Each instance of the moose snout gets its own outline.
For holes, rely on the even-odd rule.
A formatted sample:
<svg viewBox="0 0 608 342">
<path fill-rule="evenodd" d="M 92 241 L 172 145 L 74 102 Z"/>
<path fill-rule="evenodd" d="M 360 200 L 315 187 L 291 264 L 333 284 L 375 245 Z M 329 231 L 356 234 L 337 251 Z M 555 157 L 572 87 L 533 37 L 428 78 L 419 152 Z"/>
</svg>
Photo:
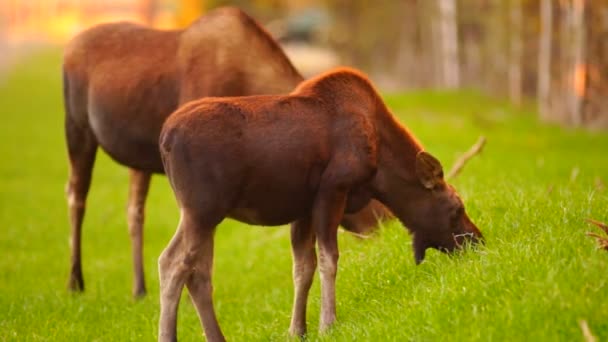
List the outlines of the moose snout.
<svg viewBox="0 0 608 342">
<path fill-rule="evenodd" d="M 476 245 L 477 244 L 485 244 L 483 236 L 481 232 L 477 227 L 470 219 L 467 215 L 464 215 L 463 220 L 464 228 L 464 232 L 456 234 L 452 234 L 456 246 L 461 247 L 466 244 Z"/>
<path fill-rule="evenodd" d="M 453 239 L 455 244 L 457 248 L 461 248 L 465 245 L 471 244 L 469 245 L 483 244 L 485 243 L 484 239 L 481 233 L 469 232 L 464 232 L 466 233 L 454 234 L 453 235 Z"/>
</svg>

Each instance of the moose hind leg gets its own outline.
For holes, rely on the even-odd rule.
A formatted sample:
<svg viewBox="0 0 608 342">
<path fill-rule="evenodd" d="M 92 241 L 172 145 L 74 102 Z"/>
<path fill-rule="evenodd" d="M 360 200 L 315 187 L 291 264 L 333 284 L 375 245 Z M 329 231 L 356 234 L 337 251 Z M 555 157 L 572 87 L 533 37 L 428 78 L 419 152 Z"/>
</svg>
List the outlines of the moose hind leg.
<svg viewBox="0 0 608 342">
<path fill-rule="evenodd" d="M 211 297 L 211 269 L 213 258 L 213 235 L 215 226 L 221 219 L 215 221 L 211 224 L 203 224 L 193 216 L 189 214 L 186 209 L 182 209 L 180 222 L 177 232 L 167 248 L 163 251 L 159 259 L 160 291 L 161 312 L 159 326 L 159 341 L 175 341 L 177 329 L 177 312 L 182 289 L 186 284 L 195 305 L 209 341 L 225 341 L 221 332 L 214 313 Z"/>
<path fill-rule="evenodd" d="M 78 127 L 68 116 L 65 123 L 66 137 L 70 166 L 69 180 L 66 187 L 66 191 L 70 223 L 71 227 L 70 243 L 71 253 L 71 262 L 70 277 L 68 283 L 68 288 L 73 291 L 84 291 L 84 281 L 82 273 L 81 258 L 81 237 L 83 218 L 84 220 L 86 198 L 90 187 L 92 172 L 96 155 L 97 147 L 97 142 L 91 131 L 87 128 Z"/>
<path fill-rule="evenodd" d="M 226 341 L 221 331 L 214 309 L 212 296 L 213 292 L 212 279 L 212 275 L 214 235 L 215 225 L 199 225 L 188 234 L 188 243 L 191 254 L 195 258 L 193 272 L 188 279 L 186 283 L 191 299 L 197 310 L 206 337 L 208 341 Z"/>
<path fill-rule="evenodd" d="M 143 227 L 145 215 L 145 203 L 150 183 L 151 175 L 152 174 L 134 169 L 130 169 L 130 183 L 128 205 L 127 210 L 129 234 L 131 239 L 132 247 L 133 269 L 134 273 L 132 294 L 136 298 L 144 296 L 146 292 L 143 263 Z"/>
<path fill-rule="evenodd" d="M 187 266 L 184 262 L 183 240 L 183 228 L 184 222 L 182 218 L 175 234 L 169 244 L 162 252 L 158 260 L 160 288 L 160 304 L 161 310 L 159 322 L 159 330 L 158 341 L 177 341 L 177 312 L 182 290 L 189 272 Z"/>
<path fill-rule="evenodd" d="M 305 218 L 292 223 L 291 228 L 291 240 L 293 259 L 293 270 L 294 298 L 291 322 L 289 330 L 290 335 L 295 336 L 304 336 L 306 333 L 306 317 L 307 301 L 310 288 L 312 284 L 317 264 L 315 249 L 315 237 L 310 218 Z"/>
</svg>

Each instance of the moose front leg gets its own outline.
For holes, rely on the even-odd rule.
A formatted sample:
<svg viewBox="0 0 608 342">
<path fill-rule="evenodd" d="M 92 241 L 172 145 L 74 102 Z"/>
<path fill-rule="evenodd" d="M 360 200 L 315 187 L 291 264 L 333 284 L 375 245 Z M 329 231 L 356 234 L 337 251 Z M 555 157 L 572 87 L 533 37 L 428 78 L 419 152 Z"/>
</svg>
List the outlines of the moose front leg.
<svg viewBox="0 0 608 342">
<path fill-rule="evenodd" d="M 133 269 L 134 273 L 132 294 L 136 298 L 143 297 L 146 293 L 143 264 L 143 228 L 145 213 L 145 203 L 150 183 L 151 175 L 152 174 L 130 168 L 130 183 L 128 205 L 127 209 L 129 234 L 131 238 L 132 246 Z"/>
<path fill-rule="evenodd" d="M 339 254 L 337 240 L 337 232 L 338 226 L 343 215 L 346 202 L 347 191 L 340 189 L 332 189 L 319 192 L 313 210 L 313 224 L 315 228 L 318 242 L 319 252 L 319 268 L 321 284 L 321 304 L 320 331 L 325 331 L 333 324 L 336 318 L 335 283 L 337 272 L 337 265 Z"/>
<path fill-rule="evenodd" d="M 317 264 L 315 249 L 315 237 L 310 218 L 305 218 L 292 223 L 291 228 L 291 240 L 293 259 L 293 270 L 294 298 L 292 316 L 289 332 L 291 336 L 303 336 L 306 332 L 306 310 L 309 291 L 312 284 Z"/>
</svg>

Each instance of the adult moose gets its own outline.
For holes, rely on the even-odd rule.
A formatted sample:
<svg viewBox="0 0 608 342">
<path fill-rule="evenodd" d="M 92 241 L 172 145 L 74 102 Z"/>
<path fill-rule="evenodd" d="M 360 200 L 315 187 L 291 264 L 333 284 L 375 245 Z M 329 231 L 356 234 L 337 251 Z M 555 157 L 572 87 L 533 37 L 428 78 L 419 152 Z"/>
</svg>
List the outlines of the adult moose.
<svg viewBox="0 0 608 342">
<path fill-rule="evenodd" d="M 159 341 L 170 341 L 176 339 L 176 315 L 182 288 L 186 286 L 195 305 L 208 340 L 221 342 L 224 338 L 215 316 L 212 300 L 211 268 L 213 257 L 213 238 L 216 225 L 227 216 L 250 224 L 277 225 L 293 222 L 291 229 L 293 260 L 294 300 L 290 331 L 295 336 L 306 332 L 306 302 L 317 264 L 315 240 L 319 249 L 319 266 L 322 297 L 320 327 L 323 331 L 335 321 L 335 280 L 338 260 L 337 227 L 344 212 L 357 211 L 374 198 L 388 207 L 413 234 L 413 246 L 416 263 L 423 261 L 427 247 L 449 252 L 460 247 L 465 240 L 479 241 L 483 236 L 466 214 L 463 204 L 454 189 L 444 181 L 442 167 L 391 114 L 367 78 L 355 70 L 343 68 L 329 72 L 302 83 L 289 95 L 274 95 L 227 98 L 211 98 L 190 102 L 171 115 L 163 126 L 160 138 L 161 155 L 181 212 L 181 219 L 175 235 L 159 259 L 161 310 L 159 326 Z"/>
<path fill-rule="evenodd" d="M 68 287 L 73 290 L 84 290 L 84 284 L 81 266 L 81 232 L 86 200 L 97 150 L 99 145 L 117 162 L 130 168 L 130 184 L 127 214 L 134 264 L 133 295 L 138 296 L 145 294 L 145 287 L 142 254 L 144 207 L 152 173 L 164 173 L 158 147 L 158 139 L 162 123 L 181 103 L 207 96 L 232 96 L 287 93 L 294 89 L 303 79 L 274 40 L 255 20 L 236 8 L 222 8 L 210 12 L 184 30 L 160 31 L 129 23 L 119 23 L 99 25 L 78 35 L 66 47 L 63 66 L 64 76 L 65 129 L 70 165 L 70 173 L 67 190 L 71 229 L 71 271 Z M 345 219 L 344 226 L 353 230 L 361 230 L 374 223 L 374 215 L 385 216 L 384 210 L 376 205 Z"/>
</svg>

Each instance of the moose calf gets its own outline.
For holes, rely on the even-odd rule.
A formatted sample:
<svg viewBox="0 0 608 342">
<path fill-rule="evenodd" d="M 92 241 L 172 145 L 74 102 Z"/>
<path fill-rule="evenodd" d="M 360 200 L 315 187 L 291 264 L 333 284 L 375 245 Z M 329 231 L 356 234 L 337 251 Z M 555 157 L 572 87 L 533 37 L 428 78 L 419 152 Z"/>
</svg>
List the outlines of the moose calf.
<svg viewBox="0 0 608 342">
<path fill-rule="evenodd" d="M 416 263 L 422 262 L 427 247 L 449 252 L 461 246 L 467 236 L 474 241 L 481 239 L 481 233 L 470 220 L 456 191 L 444 181 L 442 167 L 391 114 L 367 78 L 355 70 L 340 68 L 303 82 L 291 94 L 283 96 L 270 95 L 226 98 L 208 98 L 190 102 L 169 116 L 161 131 L 160 146 L 163 163 L 181 211 L 181 219 L 174 237 L 159 258 L 161 313 L 159 325 L 159 341 L 170 341 L 176 339 L 176 315 L 182 288 L 186 286 L 195 305 L 208 340 L 224 341 L 213 307 L 211 273 L 215 227 L 226 217 L 257 225 L 281 225 L 291 222 L 291 237 L 295 294 L 290 330 L 292 335 L 303 335 L 306 330 L 306 302 L 317 264 L 315 241 L 318 247 L 322 299 L 320 329 L 328 328 L 336 319 L 335 284 L 338 256 L 337 229 L 344 212 L 355 212 L 375 198 L 388 207 L 413 235 L 413 246 Z"/>
</svg>

